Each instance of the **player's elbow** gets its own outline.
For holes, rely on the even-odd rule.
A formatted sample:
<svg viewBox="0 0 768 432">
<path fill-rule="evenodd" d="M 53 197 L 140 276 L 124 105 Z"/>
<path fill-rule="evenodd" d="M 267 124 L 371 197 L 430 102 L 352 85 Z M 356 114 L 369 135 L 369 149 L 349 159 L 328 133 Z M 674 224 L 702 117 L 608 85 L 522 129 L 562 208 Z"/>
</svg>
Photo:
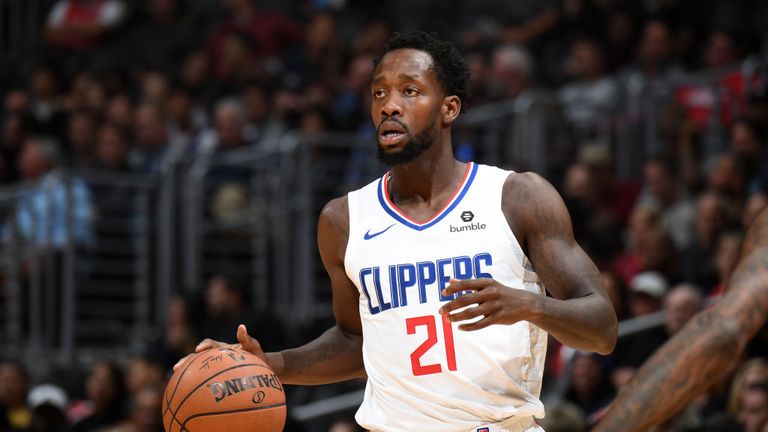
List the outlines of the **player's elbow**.
<svg viewBox="0 0 768 432">
<path fill-rule="evenodd" d="M 614 350 L 617 342 L 618 334 L 618 322 L 615 314 L 612 309 L 607 313 L 608 317 L 605 321 L 604 325 L 600 325 L 600 333 L 594 351 L 599 354 L 604 355 L 611 354 Z"/>
<path fill-rule="evenodd" d="M 604 331 L 602 336 L 599 341 L 598 346 L 595 350 L 596 353 L 603 355 L 607 355 L 611 354 L 614 350 L 617 342 L 617 326 L 615 323 L 608 330 Z"/>
</svg>

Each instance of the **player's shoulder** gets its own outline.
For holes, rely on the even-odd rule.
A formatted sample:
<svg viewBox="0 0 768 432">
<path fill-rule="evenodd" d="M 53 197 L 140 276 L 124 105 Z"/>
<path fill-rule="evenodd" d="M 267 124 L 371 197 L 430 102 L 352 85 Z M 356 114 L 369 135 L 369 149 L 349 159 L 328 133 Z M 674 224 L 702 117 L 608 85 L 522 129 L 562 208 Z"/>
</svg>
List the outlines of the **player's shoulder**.
<svg viewBox="0 0 768 432">
<path fill-rule="evenodd" d="M 513 231 L 522 238 L 526 238 L 529 234 L 540 231 L 544 220 L 554 220 L 562 225 L 568 217 L 567 210 L 559 194 L 549 181 L 538 174 L 531 172 L 517 173 L 511 172 L 506 179 L 502 191 L 502 200 L 501 207 Z"/>
<path fill-rule="evenodd" d="M 559 195 L 550 182 L 537 173 L 531 172 L 509 172 L 504 182 L 502 193 L 502 204 L 519 204 L 527 202 L 531 200 L 546 200 L 555 197 L 559 198 Z"/>
<path fill-rule="evenodd" d="M 333 199 L 326 203 L 320 214 L 319 221 L 321 223 L 325 223 L 337 229 L 338 233 L 348 233 L 349 227 L 349 215 L 348 196 L 344 195 Z"/>
</svg>

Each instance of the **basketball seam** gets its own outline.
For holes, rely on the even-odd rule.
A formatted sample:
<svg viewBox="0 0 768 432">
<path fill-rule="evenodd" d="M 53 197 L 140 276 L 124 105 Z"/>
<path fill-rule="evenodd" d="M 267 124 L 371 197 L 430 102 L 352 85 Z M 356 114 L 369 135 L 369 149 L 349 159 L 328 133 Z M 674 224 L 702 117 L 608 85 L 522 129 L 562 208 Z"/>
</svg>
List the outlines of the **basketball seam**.
<svg viewBox="0 0 768 432">
<path fill-rule="evenodd" d="M 173 391 L 170 397 L 170 399 L 166 399 L 166 408 L 163 413 L 164 416 L 170 409 L 170 405 L 175 395 L 182 378 L 184 374 L 187 370 L 194 362 L 201 353 L 198 353 L 194 358 L 190 359 L 188 363 L 185 367 L 181 372 L 175 386 Z"/>
<path fill-rule="evenodd" d="M 287 404 L 283 403 L 269 405 L 265 406 L 233 410 L 216 412 L 212 412 L 193 415 L 186 419 L 182 425 L 182 430 L 186 430 L 186 424 L 191 420 L 195 418 L 210 416 L 219 415 L 238 413 L 244 412 L 257 411 L 284 406 Z"/>
<path fill-rule="evenodd" d="M 236 365 L 220 371 L 215 374 L 208 377 L 194 388 L 190 391 L 180 403 L 176 410 L 171 410 L 171 414 L 174 420 L 183 426 L 186 422 L 182 423 L 176 418 L 176 414 L 180 411 L 184 403 L 200 388 L 206 383 L 212 379 L 220 375 L 232 370 L 249 366 L 256 366 L 268 369 L 267 367 L 262 364 L 254 363 L 247 363 L 249 364 Z"/>
</svg>

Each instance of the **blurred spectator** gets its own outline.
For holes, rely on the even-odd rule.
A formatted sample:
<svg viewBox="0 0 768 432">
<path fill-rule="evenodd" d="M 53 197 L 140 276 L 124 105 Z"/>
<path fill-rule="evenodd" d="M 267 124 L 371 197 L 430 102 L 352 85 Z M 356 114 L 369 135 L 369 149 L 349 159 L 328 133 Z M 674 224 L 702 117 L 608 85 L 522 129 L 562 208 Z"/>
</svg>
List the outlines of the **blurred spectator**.
<svg viewBox="0 0 768 432">
<path fill-rule="evenodd" d="M 267 310 L 255 313 L 249 308 L 246 297 L 247 281 L 219 274 L 209 278 L 205 293 L 205 319 L 197 322 L 199 328 L 198 333 L 201 338 L 210 338 L 221 341 L 236 342 L 236 332 L 238 324 L 246 324 L 250 333 L 259 340 L 260 344 L 267 350 L 282 346 L 283 340 L 282 327 Z"/>
<path fill-rule="evenodd" d="M 627 71 L 625 80 L 630 89 L 640 90 L 641 86 L 652 83 L 661 87 L 655 90 L 661 96 L 670 93 L 672 87 L 682 76 L 683 70 L 674 60 L 672 49 L 673 40 L 670 28 L 664 21 L 656 19 L 646 22 L 643 31 L 642 38 L 637 51 L 637 64 Z"/>
<path fill-rule="evenodd" d="M 140 82 L 141 98 L 141 103 L 146 104 L 154 105 L 158 107 L 165 107 L 169 94 L 169 87 L 168 78 L 163 74 L 158 71 L 150 70 L 152 71 L 145 71 L 141 76 Z"/>
<path fill-rule="evenodd" d="M 638 201 L 640 206 L 653 206 L 661 210 L 661 220 L 662 224 L 673 240 L 677 249 L 682 250 L 692 246 L 694 233 L 693 226 L 696 211 L 695 204 L 685 194 L 678 179 L 675 169 L 670 162 L 659 158 L 651 158 L 645 162 L 643 169 L 644 190 Z"/>
<path fill-rule="evenodd" d="M 616 274 L 608 271 L 603 271 L 601 274 L 604 287 L 613 307 L 618 319 L 621 320 L 627 317 L 627 288 Z"/>
<path fill-rule="evenodd" d="M 616 177 L 613 155 L 609 149 L 599 144 L 590 144 L 580 149 L 578 161 L 589 169 L 596 192 L 600 208 L 610 213 L 621 226 L 625 225 L 638 197 L 640 189 L 638 184 L 631 180 L 621 180 Z"/>
<path fill-rule="evenodd" d="M 226 99 L 217 103 L 214 111 L 215 133 L 215 143 L 213 147 L 218 150 L 228 150 L 245 146 L 250 143 L 246 141 L 245 131 L 246 123 L 246 118 L 242 103 L 237 99 Z"/>
<path fill-rule="evenodd" d="M 212 74 L 211 62 L 205 51 L 193 51 L 185 57 L 181 65 L 181 69 L 179 73 L 180 84 L 190 90 L 190 91 L 196 99 L 206 105 L 212 102 L 215 97 L 209 83 Z"/>
<path fill-rule="evenodd" d="M 668 283 L 665 277 L 657 272 L 650 271 L 641 273 L 634 277 L 630 283 L 630 293 L 629 308 L 632 316 L 637 317 L 659 311 L 662 307 L 662 303 L 668 288 Z"/>
<path fill-rule="evenodd" d="M 674 267 L 677 262 L 676 252 L 673 242 L 662 226 L 659 212 L 653 207 L 637 205 L 632 213 L 627 232 L 626 246 L 623 252 L 613 261 L 612 266 L 617 275 L 621 277 L 624 282 L 629 284 L 637 274 L 644 271 L 653 270 L 661 272 L 668 278 L 675 278 L 676 274 Z"/>
<path fill-rule="evenodd" d="M 92 168 L 95 164 L 96 141 L 97 129 L 96 121 L 91 115 L 84 111 L 78 111 L 71 114 L 69 119 L 67 137 L 67 147 L 70 152 L 70 165 L 77 168 Z"/>
<path fill-rule="evenodd" d="M 169 140 L 173 146 L 179 147 L 184 156 L 188 158 L 197 156 L 201 140 L 208 123 L 207 115 L 203 107 L 195 100 L 191 90 L 183 86 L 179 86 L 171 90 L 168 100 L 167 108 L 168 118 Z"/>
<path fill-rule="evenodd" d="M 45 384 L 34 387 L 30 392 L 28 398 L 28 405 L 31 410 L 31 419 L 28 432 L 67 432 L 71 429 L 65 413 L 67 409 L 68 401 L 68 397 L 64 390 L 57 386 L 49 384 Z"/>
<path fill-rule="evenodd" d="M 19 170 L 22 174 L 22 178 L 29 181 L 38 180 L 35 191 L 23 197 L 17 205 L 16 216 L 19 231 L 22 238 L 33 241 L 37 246 L 60 249 L 65 246 L 70 236 L 79 245 L 94 245 L 94 233 L 92 223 L 93 214 L 89 189 L 81 179 L 73 176 L 66 181 L 60 172 L 54 170 L 59 157 L 57 146 L 53 141 L 45 138 L 33 137 L 26 141 L 19 159 Z M 71 211 L 72 221 L 68 224 L 68 215 Z"/>
<path fill-rule="evenodd" d="M 29 111 L 34 118 L 36 131 L 41 134 L 56 136 L 63 136 L 66 126 L 66 115 L 63 110 L 61 95 L 60 91 L 62 83 L 58 74 L 52 66 L 41 64 L 33 70 L 30 81 L 30 88 L 31 100 Z"/>
<path fill-rule="evenodd" d="M 29 387 L 29 377 L 25 367 L 21 362 L 6 360 L 0 361 L 0 409 L 5 412 L 6 417 L 5 421 L 0 421 L 0 425 L 5 422 L 12 428 L 18 430 L 26 430 L 30 424 L 31 418 L 31 413 L 27 405 L 27 398 Z"/>
<path fill-rule="evenodd" d="M 130 51 L 130 67 L 160 70 L 167 75 L 175 73 L 184 56 L 195 47 L 200 45 L 203 34 L 200 30 L 201 25 L 189 2 L 176 0 L 147 0 L 144 19 L 139 20 L 130 34 L 126 36 L 126 46 Z"/>
<path fill-rule="evenodd" d="M 630 286 L 630 309 L 634 317 L 641 316 L 661 310 L 662 306 L 665 313 L 664 327 L 652 327 L 620 338 L 612 356 L 615 366 L 611 374 L 611 381 L 618 392 L 634 375 L 636 371 L 656 350 L 685 325 L 685 324 L 702 306 L 701 294 L 694 288 L 687 285 L 678 285 L 667 293 L 667 283 L 661 275 L 655 272 L 646 272 L 638 275 L 632 282 Z"/>
<path fill-rule="evenodd" d="M 34 407 L 32 411 L 30 425 L 26 432 L 69 432 L 71 428 L 64 412 L 60 407 L 48 403 L 44 403 Z"/>
<path fill-rule="evenodd" d="M 342 83 L 337 96 L 333 104 L 333 112 L 339 125 L 343 130 L 352 131 L 361 123 L 367 120 L 367 108 L 369 101 L 369 84 L 371 75 L 373 71 L 373 56 L 365 54 L 353 58 L 348 67 L 346 73 L 346 77 Z"/>
<path fill-rule="evenodd" d="M 164 334 L 160 339 L 155 341 L 152 349 L 154 352 L 161 353 L 163 364 L 165 370 L 171 370 L 178 360 L 189 354 L 194 352 L 194 349 L 199 340 L 190 322 L 188 303 L 184 298 L 178 295 L 173 295 L 170 300 L 168 309 L 166 326 L 164 330 Z"/>
<path fill-rule="evenodd" d="M 549 0 L 545 1 L 535 1 L 497 2 L 489 0 L 462 3 L 457 15 L 459 19 L 459 40 L 464 47 L 475 47 L 498 41 L 503 43 L 526 44 L 534 42 L 555 28 L 558 23 L 560 16 L 559 2 Z"/>
<path fill-rule="evenodd" d="M 107 123 L 100 128 L 98 135 L 98 141 L 96 147 L 96 158 L 94 166 L 101 169 L 110 170 L 118 172 L 125 172 L 129 171 L 129 164 L 130 142 L 126 132 L 116 125 Z"/>
<path fill-rule="evenodd" d="M 672 288 L 664 299 L 665 323 L 665 329 L 668 336 L 672 337 L 697 313 L 703 308 L 703 299 L 700 290 L 696 287 L 686 284 L 680 284 Z"/>
<path fill-rule="evenodd" d="M 733 216 L 741 214 L 744 204 L 746 191 L 747 171 L 747 167 L 743 164 L 741 159 L 737 158 L 734 154 L 727 153 L 716 156 L 710 163 L 708 171 L 708 185 L 710 189 L 720 194 L 724 199 L 728 205 L 727 216 Z"/>
<path fill-rule="evenodd" d="M 704 63 L 705 67 L 712 69 L 720 68 L 732 65 L 738 60 L 739 56 L 733 35 L 724 31 L 716 30 L 710 33 L 705 52 Z"/>
<path fill-rule="evenodd" d="M 163 386 L 147 385 L 137 389 L 129 407 L 128 420 L 114 427 L 106 428 L 105 432 L 164 432 L 162 414 L 163 390 Z"/>
<path fill-rule="evenodd" d="M 343 48 L 338 32 L 338 24 L 337 19 L 333 14 L 326 12 L 321 12 L 312 16 L 306 27 L 305 44 L 298 50 L 291 50 L 285 57 L 285 71 L 282 77 L 283 85 L 288 88 L 295 89 L 302 88 L 314 82 L 334 89 L 338 88 L 343 77 Z"/>
<path fill-rule="evenodd" d="M 126 15 L 126 9 L 124 3 L 120 0 L 58 0 L 48 14 L 44 34 L 45 40 L 51 49 L 48 54 L 67 66 L 70 71 L 91 62 L 85 55 L 90 53 L 112 31 L 119 25 Z"/>
<path fill-rule="evenodd" d="M 125 15 L 125 5 L 119 0 L 96 1 L 92 0 L 58 0 L 48 15 L 45 33 L 46 40 L 51 45 L 82 52 L 94 46 L 98 40 L 117 24 Z"/>
<path fill-rule="evenodd" d="M 285 132 L 286 125 L 275 116 L 272 109 L 271 90 L 267 85 L 258 82 L 250 81 L 243 89 L 242 96 L 243 106 L 247 124 L 244 130 L 244 134 L 250 142 L 256 143 L 257 147 L 263 149 L 267 149 L 267 145 L 277 142 L 279 137 Z"/>
<path fill-rule="evenodd" d="M 128 96 L 124 94 L 117 94 L 109 100 L 106 112 L 106 122 L 111 123 L 126 131 L 132 130 L 134 118 L 133 105 Z"/>
<path fill-rule="evenodd" d="M 115 425 L 124 419 L 125 413 L 126 394 L 122 370 L 114 363 L 101 361 L 94 364 L 91 369 L 86 382 L 86 390 L 87 400 L 75 403 L 70 406 L 69 416 L 75 423 L 71 432 L 83 432 L 98 431 L 103 428 Z"/>
<path fill-rule="evenodd" d="M 163 388 L 165 383 L 165 373 L 166 369 L 161 359 L 153 352 L 149 352 L 145 354 L 133 356 L 129 362 L 127 372 L 125 376 L 125 387 L 132 401 L 136 399 L 141 390 L 148 387 L 156 387 Z"/>
<path fill-rule="evenodd" d="M 21 153 L 24 143 L 28 138 L 32 132 L 32 121 L 29 115 L 12 113 L 4 117 L 2 124 L 2 135 L 0 135 L 0 152 L 6 161 L 6 170 L 5 177 L 8 182 L 14 182 L 20 179 L 20 173 L 18 167 L 18 159 Z"/>
<path fill-rule="evenodd" d="M 577 352 L 572 359 L 570 380 L 565 396 L 566 401 L 575 405 L 588 417 L 589 417 L 608 405 L 614 396 L 610 383 L 609 383 L 605 364 L 601 357 L 592 353 Z"/>
<path fill-rule="evenodd" d="M 746 170 L 744 175 L 747 180 L 747 193 L 754 193 L 759 191 L 768 186 L 768 155 L 766 152 L 766 140 L 764 128 L 760 127 L 756 122 L 744 118 L 734 121 L 730 130 L 730 150 L 739 159 Z"/>
<path fill-rule="evenodd" d="M 213 64 L 217 64 L 220 60 L 225 47 L 227 37 L 235 33 L 241 33 L 247 35 L 255 55 L 261 60 L 266 59 L 276 59 L 282 56 L 289 47 L 304 40 L 304 31 L 299 25 L 280 13 L 259 9 L 256 2 L 249 0 L 227 0 L 223 2 L 229 17 L 215 29 L 209 42 Z"/>
<path fill-rule="evenodd" d="M 759 357 L 747 360 L 741 365 L 734 375 L 729 392 L 728 405 L 728 412 L 735 417 L 738 416 L 741 407 L 741 396 L 744 391 L 748 391 L 749 387 L 756 385 L 768 380 L 768 360 Z"/>
<path fill-rule="evenodd" d="M 606 69 L 614 73 L 620 71 L 635 60 L 636 56 L 636 51 L 635 46 L 637 42 L 637 37 L 641 32 L 638 28 L 638 23 L 631 10 L 625 7 L 619 7 L 609 11 L 601 11 L 604 16 L 600 25 L 603 29 L 605 44 L 605 59 Z"/>
<path fill-rule="evenodd" d="M 541 427 L 548 432 L 582 432 L 586 431 L 586 420 L 582 411 L 575 405 L 567 403 L 562 403 L 549 408 L 548 407 L 546 416 L 540 424 Z"/>
<path fill-rule="evenodd" d="M 533 78 L 534 66 L 532 58 L 526 49 L 520 45 L 502 45 L 495 49 L 492 56 L 488 79 L 484 83 L 488 87 L 487 91 L 491 100 L 506 100 L 516 98 L 532 85 Z"/>
<path fill-rule="evenodd" d="M 24 89 L 9 89 L 5 95 L 3 108 L 6 114 L 22 114 L 30 110 L 31 105 L 30 97 Z"/>
<path fill-rule="evenodd" d="M 169 144 L 165 113 L 160 107 L 152 104 L 143 104 L 136 109 L 135 120 L 135 132 L 137 144 L 135 152 L 133 165 L 141 172 L 148 173 L 156 173 L 161 171 L 167 161 Z"/>
<path fill-rule="evenodd" d="M 744 428 L 744 432 L 765 432 L 768 422 L 768 380 L 749 386 L 741 395 L 741 408 L 738 414 L 738 423 Z"/>
<path fill-rule="evenodd" d="M 603 120 L 610 117 L 612 111 L 616 108 L 618 100 L 618 89 L 614 79 L 605 75 L 602 50 L 598 42 L 588 39 L 578 39 L 571 45 L 571 51 L 566 64 L 567 75 L 572 77 L 572 81 L 560 88 L 558 96 L 566 118 L 574 129 L 579 142 L 598 136 L 603 136 L 607 131 L 608 125 Z"/>
<path fill-rule="evenodd" d="M 727 225 L 727 212 L 726 205 L 722 198 L 715 192 L 705 192 L 698 198 L 695 225 L 696 236 L 694 245 L 681 253 L 680 270 L 682 279 L 702 288 L 707 293 L 716 285 L 718 281 L 714 259 L 717 243 L 717 238 Z"/>
</svg>

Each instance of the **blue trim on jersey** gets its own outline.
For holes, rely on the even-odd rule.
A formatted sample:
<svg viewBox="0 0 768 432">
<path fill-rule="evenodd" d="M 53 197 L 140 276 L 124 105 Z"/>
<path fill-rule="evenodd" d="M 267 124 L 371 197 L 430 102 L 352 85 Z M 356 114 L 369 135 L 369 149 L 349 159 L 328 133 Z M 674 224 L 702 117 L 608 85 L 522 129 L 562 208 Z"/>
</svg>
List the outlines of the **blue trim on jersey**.
<svg viewBox="0 0 768 432">
<path fill-rule="evenodd" d="M 458 195 L 450 206 L 443 210 L 443 212 L 427 223 L 422 225 L 416 224 L 404 218 L 388 205 L 383 195 L 383 191 L 382 184 L 384 177 L 380 178 L 377 193 L 380 204 L 385 211 L 396 220 L 402 224 L 417 231 L 422 231 L 436 224 L 452 211 L 460 202 L 466 194 L 470 187 L 475 177 L 478 170 L 478 163 L 472 163 L 472 168 L 467 181 Z"/>
</svg>

